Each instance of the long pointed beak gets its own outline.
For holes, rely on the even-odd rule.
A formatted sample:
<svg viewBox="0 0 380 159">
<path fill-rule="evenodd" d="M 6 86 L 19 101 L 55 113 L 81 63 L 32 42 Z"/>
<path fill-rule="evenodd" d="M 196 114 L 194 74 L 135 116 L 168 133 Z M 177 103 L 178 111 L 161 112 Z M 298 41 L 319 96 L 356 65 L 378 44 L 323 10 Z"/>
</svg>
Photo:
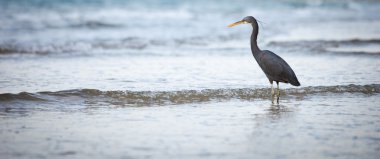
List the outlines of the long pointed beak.
<svg viewBox="0 0 380 159">
<path fill-rule="evenodd" d="M 230 27 L 234 27 L 234 26 L 242 24 L 246 24 L 247 22 L 243 20 L 236 22 L 229 25 L 228 24 L 229 29 Z"/>
</svg>

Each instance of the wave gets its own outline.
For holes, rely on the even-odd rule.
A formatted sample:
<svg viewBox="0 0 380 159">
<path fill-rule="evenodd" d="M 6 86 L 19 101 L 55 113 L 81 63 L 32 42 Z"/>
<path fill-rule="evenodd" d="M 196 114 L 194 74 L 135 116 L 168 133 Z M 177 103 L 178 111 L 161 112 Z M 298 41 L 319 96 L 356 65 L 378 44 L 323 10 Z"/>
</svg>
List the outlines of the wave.
<svg viewBox="0 0 380 159">
<path fill-rule="evenodd" d="M 149 40 L 133 37 L 129 37 L 119 40 L 106 40 L 84 41 L 73 41 L 65 42 L 47 43 L 41 44 L 43 43 L 33 43 L 29 44 L 17 43 L 6 43 L 0 44 L 0 55 L 15 54 L 28 54 L 45 55 L 61 53 L 71 53 L 86 52 L 90 50 L 93 51 L 98 50 L 127 49 L 140 50 L 145 48 L 149 45 L 156 45 L 155 41 L 147 41 Z"/>
<path fill-rule="evenodd" d="M 136 37 L 126 37 L 121 39 L 98 40 L 67 41 L 69 42 L 43 43 L 27 43 L 29 44 L 11 42 L 0 44 L 0 55 L 19 54 L 26 54 L 47 55 L 61 53 L 79 53 L 96 51 L 117 50 L 149 50 L 149 46 L 153 50 L 158 47 L 171 49 L 173 48 L 190 46 L 193 48 L 198 46 L 202 46 L 202 47 L 207 45 L 206 40 L 199 38 L 190 38 L 174 39 L 168 40 L 164 39 L 160 40 L 156 39 L 151 39 Z"/>
<path fill-rule="evenodd" d="M 99 21 L 87 21 L 85 22 L 84 22 L 76 24 L 70 25 L 70 27 L 75 28 L 86 28 L 93 29 L 110 28 L 120 28 L 124 26 L 122 25 L 107 23 Z"/>
<path fill-rule="evenodd" d="M 328 53 L 333 54 L 356 55 L 369 55 L 380 56 L 380 39 L 349 39 L 347 40 L 326 40 L 304 41 L 273 41 L 268 43 L 268 46 L 286 48 L 289 50 L 306 51 L 316 53 Z"/>
<path fill-rule="evenodd" d="M 201 102 L 226 100 L 235 99 L 246 100 L 270 98 L 270 88 L 259 88 L 255 89 L 247 88 L 237 88 L 235 89 L 216 89 L 194 90 L 168 91 L 103 91 L 95 89 L 80 89 L 68 90 L 53 92 L 43 92 L 33 93 L 23 92 L 16 94 L 7 93 L 3 94 L 0 94 L 0 101 L 6 102 L 7 101 L 38 101 L 36 102 L 63 101 L 67 102 L 75 100 L 94 101 L 100 101 L 104 103 L 117 103 L 123 105 L 150 105 L 177 104 Z M 358 85 L 350 84 L 352 85 L 324 86 L 308 87 L 296 88 L 292 88 L 281 90 L 281 96 L 285 98 L 294 96 L 299 97 L 316 94 L 337 93 L 354 93 L 373 94 L 380 93 L 380 84 Z"/>
<path fill-rule="evenodd" d="M 0 94 L 0 101 L 4 101 L 19 100 L 38 101 L 47 101 L 45 100 L 41 97 L 36 97 L 39 96 L 35 93 L 21 92 L 22 93 L 14 94 L 8 93 Z"/>
<path fill-rule="evenodd" d="M 297 43 L 331 43 L 337 44 L 335 43 L 348 44 L 362 44 L 373 43 L 380 44 L 380 39 L 349 39 L 345 40 L 312 40 L 294 41 L 273 41 L 268 44 L 277 45 L 283 45 Z"/>
<path fill-rule="evenodd" d="M 220 36 L 212 38 L 208 37 L 192 37 L 169 39 L 156 39 L 132 36 L 119 39 L 105 39 L 87 40 L 47 43 L 41 43 L 37 42 L 33 43 L 22 43 L 12 42 L 0 43 L 0 55 L 15 54 L 27 54 L 46 55 L 64 53 L 75 54 L 87 52 L 104 52 L 118 50 L 126 50 L 139 51 L 143 50 L 149 52 L 154 52 L 157 48 L 168 49 L 178 48 L 180 47 L 184 49 L 205 49 L 208 53 L 212 53 L 212 51 L 218 50 L 245 49 L 246 46 L 240 43 L 232 42 L 238 37 L 224 36 Z M 357 55 L 380 56 L 380 39 L 370 39 L 366 40 L 360 39 L 349 39 L 351 40 L 333 41 L 320 40 L 312 41 L 272 41 L 266 44 L 268 48 L 280 49 L 286 52 L 299 52 L 332 54 Z M 94 25 L 95 28 L 98 25 L 109 25 L 105 24 L 91 23 L 87 25 Z M 82 26 L 74 26 L 78 28 Z M 165 54 L 165 50 L 161 53 Z M 108 26 L 113 28 L 113 25 Z M 144 54 L 140 52 L 139 55 Z"/>
</svg>

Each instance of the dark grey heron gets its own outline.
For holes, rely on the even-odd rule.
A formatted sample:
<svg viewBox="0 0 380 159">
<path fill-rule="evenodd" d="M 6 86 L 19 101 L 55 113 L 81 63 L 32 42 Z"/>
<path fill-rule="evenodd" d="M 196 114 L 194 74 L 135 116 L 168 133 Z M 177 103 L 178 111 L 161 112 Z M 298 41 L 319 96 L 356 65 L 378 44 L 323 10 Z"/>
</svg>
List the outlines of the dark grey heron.
<svg viewBox="0 0 380 159">
<path fill-rule="evenodd" d="M 251 36 L 251 50 L 254 57 L 258 64 L 261 68 L 267 77 L 271 85 L 272 91 L 271 89 L 272 101 L 273 104 L 275 99 L 277 95 L 277 104 L 279 104 L 280 91 L 279 86 L 279 82 L 288 83 L 294 86 L 301 86 L 292 68 L 288 65 L 286 61 L 279 56 L 272 52 L 268 50 L 260 50 L 257 44 L 257 38 L 259 29 L 257 21 L 253 16 L 247 16 L 242 20 L 229 25 L 227 27 L 232 27 L 241 24 L 251 24 L 253 29 Z M 277 82 L 277 93 L 276 95 L 273 86 L 273 81 Z"/>
</svg>

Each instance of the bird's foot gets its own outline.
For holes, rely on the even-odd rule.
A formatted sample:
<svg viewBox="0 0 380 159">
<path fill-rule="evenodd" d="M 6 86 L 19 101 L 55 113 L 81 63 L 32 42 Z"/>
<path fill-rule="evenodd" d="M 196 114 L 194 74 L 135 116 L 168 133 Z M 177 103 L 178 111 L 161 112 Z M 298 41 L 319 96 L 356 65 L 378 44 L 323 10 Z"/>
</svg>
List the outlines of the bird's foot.
<svg viewBox="0 0 380 159">
<path fill-rule="evenodd" d="M 277 105 L 279 105 L 279 95 L 277 98 Z"/>
<path fill-rule="evenodd" d="M 279 105 L 280 92 L 280 90 L 278 90 L 278 92 L 276 96 L 277 96 L 277 104 Z"/>
<path fill-rule="evenodd" d="M 275 94 L 273 94 L 272 97 L 271 102 L 272 100 L 272 104 L 275 104 L 276 98 L 277 100 L 277 105 L 278 103 L 278 96 Z"/>
</svg>

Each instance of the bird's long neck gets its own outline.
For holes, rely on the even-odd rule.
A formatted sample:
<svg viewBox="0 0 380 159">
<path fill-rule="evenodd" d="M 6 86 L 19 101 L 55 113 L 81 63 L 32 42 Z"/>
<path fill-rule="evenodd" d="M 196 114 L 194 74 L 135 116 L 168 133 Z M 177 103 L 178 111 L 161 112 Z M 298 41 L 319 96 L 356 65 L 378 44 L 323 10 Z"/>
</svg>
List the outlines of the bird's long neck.
<svg viewBox="0 0 380 159">
<path fill-rule="evenodd" d="M 258 46 L 257 43 L 258 30 L 259 30 L 257 22 L 253 23 L 252 22 L 252 26 L 253 30 L 251 36 L 251 49 L 253 56 L 255 56 L 256 57 L 261 51 Z"/>
</svg>

